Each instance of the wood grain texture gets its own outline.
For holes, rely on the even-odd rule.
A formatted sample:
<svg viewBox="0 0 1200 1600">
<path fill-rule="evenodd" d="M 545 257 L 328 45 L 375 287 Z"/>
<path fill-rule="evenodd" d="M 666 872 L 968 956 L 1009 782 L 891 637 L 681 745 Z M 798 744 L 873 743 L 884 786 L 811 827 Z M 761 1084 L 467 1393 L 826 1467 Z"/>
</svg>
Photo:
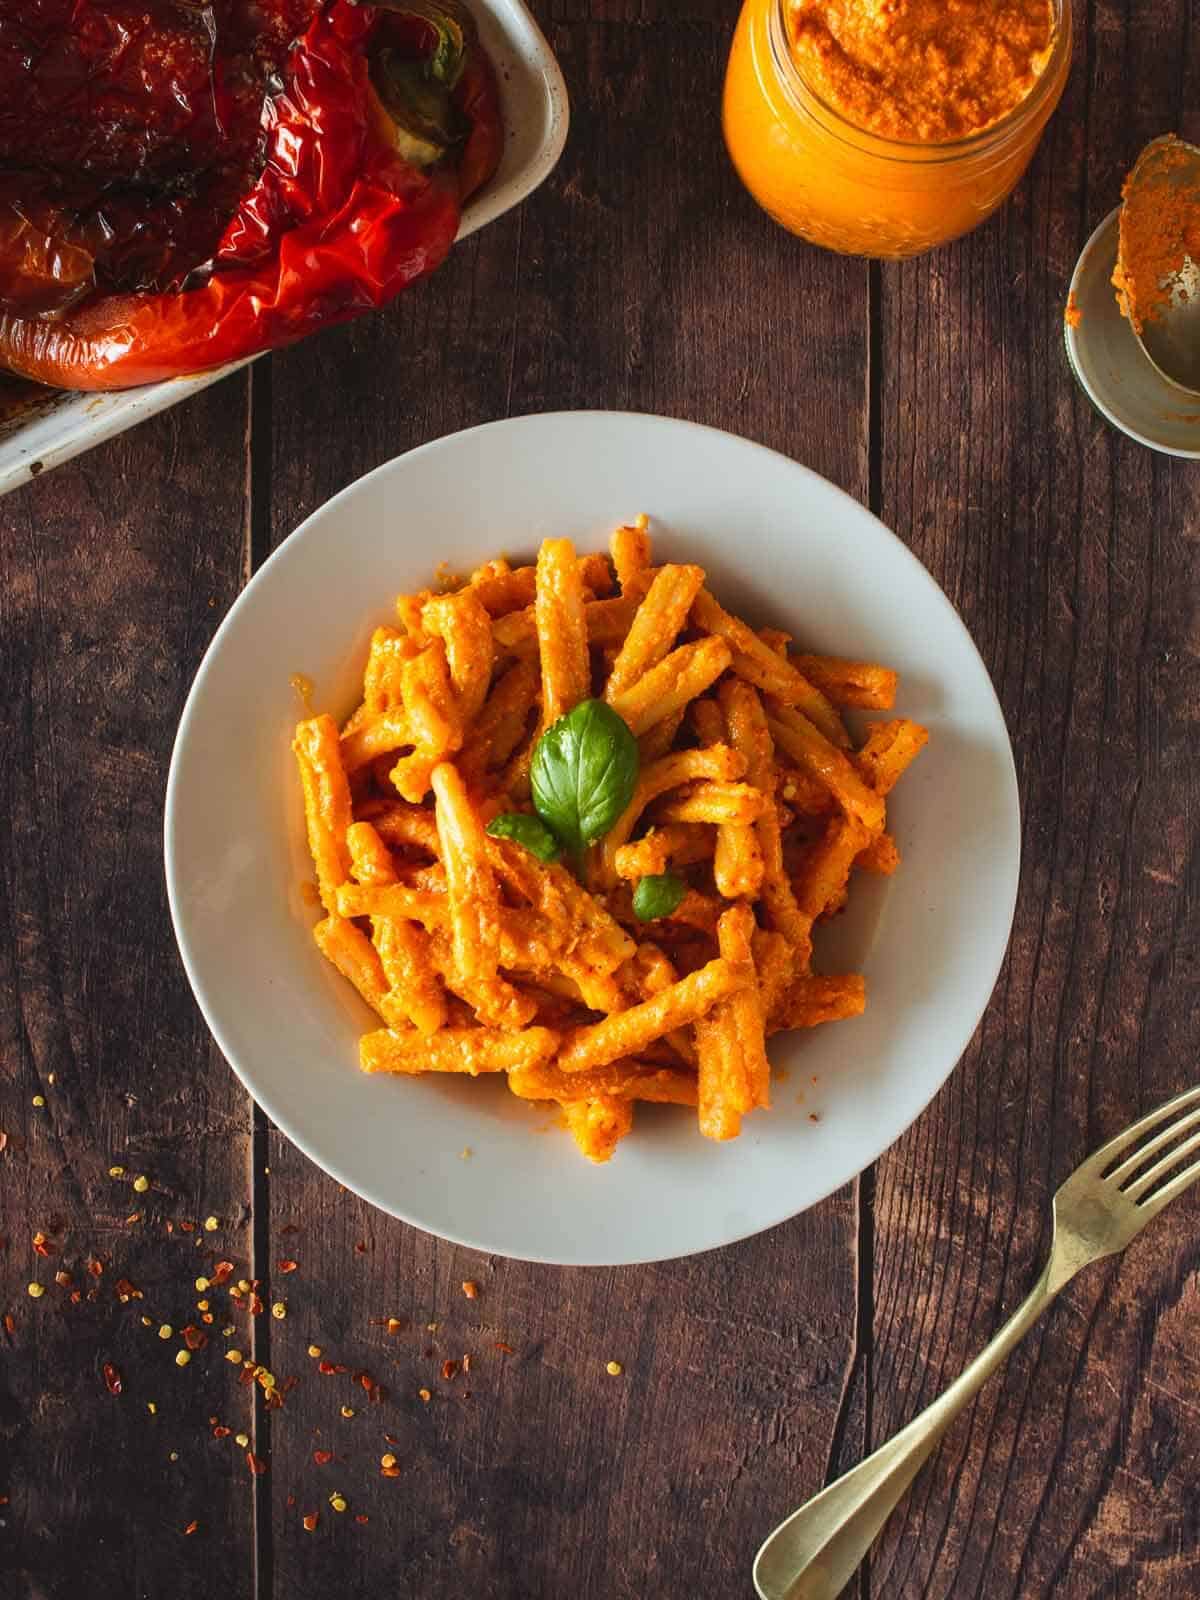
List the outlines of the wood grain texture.
<svg viewBox="0 0 1200 1600">
<path fill-rule="evenodd" d="M 161 861 L 162 802 L 173 733 L 194 668 L 243 573 L 244 383 L 238 379 L 4 500 L 0 512 L 0 695 L 4 758 L 0 766 L 0 990 L 0 1129 L 8 1136 L 0 1160 L 0 1309 L 13 1323 L 0 1337 L 0 1589 L 15 1600 L 56 1600 L 72 1594 L 148 1599 L 251 1595 L 251 1485 L 239 1451 L 211 1439 L 210 1413 L 241 1429 L 250 1413 L 219 1351 L 199 1351 L 185 1372 L 173 1364 L 180 1339 L 158 1340 L 157 1325 L 199 1323 L 193 1282 L 217 1247 L 248 1266 L 248 1103 L 212 1046 L 191 998 L 171 939 Z M 166 1233 L 166 1222 L 198 1221 L 218 1216 L 221 1230 Z M 30 1242 L 39 1229 L 50 1237 L 55 1254 L 39 1259 Z M 145 1297 L 121 1304 L 115 1286 L 125 1276 Z M 104 1363 L 121 1373 L 122 1394 L 107 1392 Z M 67 1270 L 82 1301 L 53 1280 Z M 152 1180 L 144 1196 L 131 1188 L 138 1173 Z M 41 1300 L 27 1296 L 30 1280 L 48 1286 Z"/>
<path fill-rule="evenodd" d="M 845 1465 L 862 1449 L 863 1408 L 856 1338 L 856 1186 L 770 1236 L 694 1261 L 626 1271 L 564 1271 L 480 1258 L 429 1239 L 362 1206 L 277 1140 L 269 1174 L 272 1231 L 299 1221 L 287 1321 L 271 1326 L 273 1368 L 304 1378 L 271 1423 L 274 1590 L 280 1600 L 316 1600 L 339 1584 L 428 1600 L 677 1597 L 744 1590 L 755 1546 L 775 1520 L 822 1483 L 831 1455 Z M 576 12 L 549 29 L 572 95 L 572 135 L 557 173 L 527 206 L 458 249 L 439 275 L 372 323 L 336 331 L 272 361 L 269 543 L 358 473 L 429 437 L 505 414 L 600 405 L 671 413 L 726 426 L 798 455 L 863 499 L 867 485 L 867 273 L 865 265 L 816 254 L 772 227 L 736 185 L 711 110 L 677 125 L 662 112 L 669 103 L 716 107 L 729 21 L 656 26 Z M 339 1416 L 360 1367 L 389 1386 L 387 1404 Z M 351 1372 L 322 1378 L 304 1354 L 310 1338 Z M 470 1353 L 472 1374 L 441 1382 L 441 1360 Z M 409 1318 L 413 1326 L 392 1339 L 369 1318 Z M 404 1475 L 383 1479 L 378 1459 L 390 1447 Z M 351 1510 L 333 1513 L 327 1496 L 341 1487 Z M 465 1278 L 480 1281 L 479 1301 L 462 1297 Z M 318 1467 L 311 1452 L 331 1448 L 336 1461 Z M 302 1530 L 304 1512 L 320 1513 L 315 1534 Z M 625 1365 L 620 1379 L 604 1371 L 610 1357 Z"/>
<path fill-rule="evenodd" d="M 932 1109 L 879 1165 L 875 1233 L 872 1435 L 879 1443 L 943 1388 L 1025 1293 L 1040 1263 L 1050 1194 L 1087 1150 L 1166 1096 L 1196 1081 L 1198 857 L 1200 478 L 1194 465 L 1156 457 L 1112 431 L 1075 387 L 1060 348 L 1061 307 L 1076 251 L 1117 198 L 1122 177 L 1146 139 L 1170 126 L 1196 136 L 1196 51 L 1185 4 L 1144 7 L 1092 6 L 1066 98 L 1029 178 L 1008 210 L 962 244 L 881 274 L 883 513 L 939 578 L 965 617 L 997 683 L 1015 745 L 1025 816 L 1022 885 L 1010 957 L 977 1040 Z M 1081 1276 L 953 1432 L 874 1554 L 871 1593 L 900 1598 L 1139 1597 L 1178 1600 L 1200 1591 L 1200 1528 L 1193 1489 L 1200 1416 L 1191 1399 L 1200 1259 L 1193 1201 L 1181 1201 L 1116 1264 Z"/>
</svg>

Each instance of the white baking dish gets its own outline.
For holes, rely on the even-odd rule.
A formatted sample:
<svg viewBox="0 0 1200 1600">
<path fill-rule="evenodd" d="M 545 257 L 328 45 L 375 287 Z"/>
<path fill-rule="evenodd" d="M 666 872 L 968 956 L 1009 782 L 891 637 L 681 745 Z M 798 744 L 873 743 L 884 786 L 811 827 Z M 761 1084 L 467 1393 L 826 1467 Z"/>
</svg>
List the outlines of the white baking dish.
<svg viewBox="0 0 1200 1600">
<path fill-rule="evenodd" d="M 546 40 L 522 0 L 471 0 L 483 43 L 495 67 L 500 90 L 506 138 L 499 169 L 485 189 L 465 205 L 458 236 L 460 240 L 505 213 L 528 196 L 552 170 L 563 148 L 568 124 L 568 102 L 562 74 Z M 0 494 L 212 384 L 246 363 L 236 363 L 193 376 L 108 394 L 47 392 L 29 411 L 0 425 Z"/>
</svg>

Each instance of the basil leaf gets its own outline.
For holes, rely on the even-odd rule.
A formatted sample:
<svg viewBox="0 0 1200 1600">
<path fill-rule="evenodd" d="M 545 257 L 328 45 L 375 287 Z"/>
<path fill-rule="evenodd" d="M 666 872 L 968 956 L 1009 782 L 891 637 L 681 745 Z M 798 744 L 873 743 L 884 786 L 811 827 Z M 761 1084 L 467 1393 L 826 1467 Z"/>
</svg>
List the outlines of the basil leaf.
<svg viewBox="0 0 1200 1600">
<path fill-rule="evenodd" d="M 543 733 L 534 750 L 530 774 L 533 801 L 539 816 L 575 858 L 610 829 L 629 805 L 636 785 L 639 765 L 637 743 L 624 720 L 601 700 L 589 699 L 578 704 Z"/>
<path fill-rule="evenodd" d="M 638 881 L 633 894 L 632 903 L 635 916 L 642 921 L 650 921 L 668 916 L 675 911 L 685 896 L 687 887 L 683 880 L 671 873 L 643 877 Z"/>
<path fill-rule="evenodd" d="M 510 839 L 520 844 L 543 862 L 552 863 L 558 860 L 561 852 L 556 838 L 537 816 L 519 813 L 504 813 L 496 816 L 487 826 L 487 833 L 495 837 Z"/>
</svg>

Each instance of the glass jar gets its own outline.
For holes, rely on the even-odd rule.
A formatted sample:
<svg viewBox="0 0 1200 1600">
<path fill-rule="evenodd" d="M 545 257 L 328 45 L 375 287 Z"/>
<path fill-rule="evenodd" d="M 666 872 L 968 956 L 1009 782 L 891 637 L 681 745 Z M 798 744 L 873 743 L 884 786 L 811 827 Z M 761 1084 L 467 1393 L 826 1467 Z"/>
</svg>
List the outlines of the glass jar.
<svg viewBox="0 0 1200 1600">
<path fill-rule="evenodd" d="M 820 99 L 805 81 L 790 51 L 787 0 L 744 0 L 727 68 L 722 115 L 726 144 L 740 177 L 760 205 L 788 230 L 829 249 L 874 257 L 901 258 L 929 249 L 976 227 L 1008 197 L 1028 165 L 1046 123 L 1061 97 L 1071 57 L 1071 11 L 1069 0 L 1055 0 L 1055 34 L 1048 64 L 1023 101 L 1003 118 L 977 134 L 945 143 L 904 143 L 864 131 Z"/>
</svg>

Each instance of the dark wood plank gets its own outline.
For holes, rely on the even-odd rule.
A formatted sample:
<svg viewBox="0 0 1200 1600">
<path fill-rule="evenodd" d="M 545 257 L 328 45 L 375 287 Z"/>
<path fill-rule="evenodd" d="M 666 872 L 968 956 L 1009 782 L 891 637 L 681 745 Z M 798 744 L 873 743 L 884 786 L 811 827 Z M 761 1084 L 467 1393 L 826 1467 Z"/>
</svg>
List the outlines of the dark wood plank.
<svg viewBox="0 0 1200 1600">
<path fill-rule="evenodd" d="M 856 1186 L 768 1237 L 696 1260 L 621 1272 L 569 1272 L 472 1257 L 363 1208 L 277 1139 L 269 1162 L 273 1253 L 302 1261 L 287 1283 L 289 1317 L 271 1326 L 273 1369 L 304 1379 L 271 1421 L 275 1594 L 295 1600 L 386 1584 L 400 1596 L 625 1599 L 744 1591 L 754 1548 L 776 1519 L 820 1485 L 831 1457 L 846 1462 L 862 1449 L 863 1396 L 856 1354 Z M 425 439 L 494 416 L 560 407 L 615 406 L 678 414 L 732 428 L 787 450 L 866 498 L 867 269 L 810 250 L 775 229 L 741 192 L 720 147 L 717 107 L 730 19 L 652 26 L 572 10 L 550 30 L 572 92 L 572 136 L 558 172 L 530 204 L 459 249 L 438 276 L 371 323 L 335 332 L 273 359 L 270 540 L 363 470 Z M 392 1390 L 383 1408 L 365 1409 L 350 1380 L 363 1367 Z M 305 1353 L 310 1338 L 351 1373 L 321 1378 Z M 439 1380 L 441 1359 L 473 1355 L 471 1377 Z M 379 1475 L 389 1432 L 404 1476 Z M 391 1339 L 370 1317 L 411 1318 L 412 1327 Z M 340 1487 L 351 1509 L 335 1514 L 326 1497 Z M 336 1449 L 336 1462 L 318 1467 L 312 1450 Z M 475 1303 L 460 1292 L 468 1277 L 482 1286 Z M 301 1528 L 306 1510 L 321 1515 L 314 1535 Z M 626 1367 L 619 1379 L 604 1371 L 610 1357 Z"/>
<path fill-rule="evenodd" d="M 1157 1101 L 1196 1080 L 1198 668 L 1195 606 L 1200 487 L 1196 466 L 1153 456 L 1110 429 L 1074 385 L 1061 350 L 1060 311 L 1076 251 L 1117 198 L 1122 176 L 1145 140 L 1171 126 L 1196 137 L 1194 10 L 1182 2 L 1152 8 L 1097 4 L 1062 108 L 1026 185 L 1006 212 L 965 243 L 882 274 L 883 513 L 934 571 L 964 615 L 992 670 L 1013 733 L 1025 810 L 1022 888 L 1010 957 L 978 1039 L 933 1108 L 879 1166 L 876 1226 L 873 1440 L 880 1442 L 944 1388 L 1027 1289 L 1038 1269 L 1050 1194 L 1087 1150 Z M 1082 1276 L 960 1423 L 889 1528 L 872 1564 L 872 1593 L 913 1600 L 1139 1596 L 1144 1600 L 1182 1600 L 1200 1590 L 1200 1528 L 1193 1489 L 1200 1419 L 1194 1400 L 1197 1241 L 1195 1199 L 1182 1201 L 1115 1266 Z"/>
<path fill-rule="evenodd" d="M 182 1371 L 173 1361 L 182 1340 L 159 1341 L 158 1324 L 200 1323 L 193 1280 L 219 1252 L 249 1267 L 249 1104 L 209 1041 L 176 956 L 167 914 L 161 843 L 163 793 L 174 728 L 198 661 L 244 570 L 245 379 L 235 379 L 0 501 L 0 697 L 4 758 L 0 766 L 0 905 L 0 1056 L 0 1235 L 0 1312 L 12 1319 L 0 1363 L 0 1587 L 15 1600 L 55 1600 L 72 1593 L 149 1599 L 252 1595 L 251 1484 L 241 1451 L 211 1438 L 210 1414 L 237 1430 L 249 1425 L 249 1407 L 217 1339 Z M 36 1230 L 51 1236 L 54 1255 L 40 1259 L 30 1244 Z M 121 1304 L 115 1285 L 124 1276 L 144 1295 Z M 103 1364 L 119 1370 L 123 1392 L 108 1393 Z M 220 1229 L 182 1231 L 212 1214 Z M 145 1195 L 131 1187 L 138 1173 L 152 1180 Z M 27 1295 L 30 1280 L 48 1286 L 40 1300 Z M 57 1286 L 55 1271 L 70 1272 L 73 1287 Z"/>
</svg>

